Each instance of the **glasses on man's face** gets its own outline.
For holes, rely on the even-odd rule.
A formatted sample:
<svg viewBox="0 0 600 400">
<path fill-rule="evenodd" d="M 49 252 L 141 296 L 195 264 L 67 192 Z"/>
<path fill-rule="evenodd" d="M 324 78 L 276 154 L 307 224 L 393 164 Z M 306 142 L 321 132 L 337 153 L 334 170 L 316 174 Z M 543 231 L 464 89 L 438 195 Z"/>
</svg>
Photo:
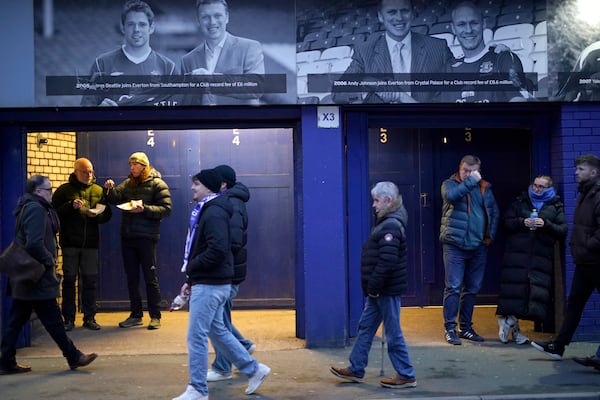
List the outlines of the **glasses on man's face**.
<svg viewBox="0 0 600 400">
<path fill-rule="evenodd" d="M 40 187 L 37 189 L 42 190 L 43 190 L 51 192 L 52 190 L 52 188 L 48 188 Z"/>
</svg>

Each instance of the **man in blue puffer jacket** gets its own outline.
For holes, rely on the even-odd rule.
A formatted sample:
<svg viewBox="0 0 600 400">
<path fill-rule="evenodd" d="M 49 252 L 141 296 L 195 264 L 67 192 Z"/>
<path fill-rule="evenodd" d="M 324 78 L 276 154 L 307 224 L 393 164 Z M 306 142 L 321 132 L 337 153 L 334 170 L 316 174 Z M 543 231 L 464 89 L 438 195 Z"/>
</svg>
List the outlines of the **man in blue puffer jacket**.
<svg viewBox="0 0 600 400">
<path fill-rule="evenodd" d="M 455 345 L 461 345 L 460 337 L 479 342 L 485 341 L 472 327 L 472 320 L 475 298 L 481 287 L 484 277 L 487 255 L 487 247 L 495 239 L 499 218 L 499 210 L 492 192 L 490 183 L 482 179 L 480 171 L 481 163 L 480 158 L 467 154 L 460 161 L 459 170 L 442 183 L 441 192 L 443 201 L 440 234 L 440 241 L 443 247 L 443 259 L 445 267 L 445 286 L 443 302 L 443 313 L 445 329 L 445 338 L 448 343 Z M 456 332 L 457 318 L 460 308 L 460 334 Z"/>
</svg>

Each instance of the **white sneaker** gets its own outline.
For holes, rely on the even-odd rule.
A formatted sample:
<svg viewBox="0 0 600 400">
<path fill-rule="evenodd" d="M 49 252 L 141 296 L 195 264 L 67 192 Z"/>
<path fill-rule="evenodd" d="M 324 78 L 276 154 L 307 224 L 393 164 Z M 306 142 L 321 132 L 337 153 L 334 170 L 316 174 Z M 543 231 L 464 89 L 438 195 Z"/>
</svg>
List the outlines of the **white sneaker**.
<svg viewBox="0 0 600 400">
<path fill-rule="evenodd" d="M 208 400 L 210 396 L 206 395 L 203 395 L 199 392 L 192 386 L 188 385 L 184 393 L 177 397 L 172 399 L 173 400 Z"/>
<path fill-rule="evenodd" d="M 512 336 L 514 341 L 519 345 L 525 344 L 529 342 L 529 338 L 522 334 L 520 330 L 520 328 L 518 322 L 516 322 L 514 326 L 512 328 Z"/>
<path fill-rule="evenodd" d="M 213 382 L 232 379 L 232 375 L 231 373 L 227 374 L 221 373 L 212 369 L 210 369 L 207 373 L 207 379 L 206 377 L 207 382 Z"/>
<path fill-rule="evenodd" d="M 248 386 L 245 392 L 248 395 L 254 393 L 260 386 L 269 374 L 270 374 L 271 370 L 269 367 L 261 363 L 259 363 L 255 374 L 251 376 L 248 380 Z"/>
<path fill-rule="evenodd" d="M 507 318 L 503 316 L 499 316 L 501 317 L 498 317 L 499 334 L 499 338 L 501 342 L 505 344 L 508 343 L 508 338 L 510 331 L 511 326 L 508 322 Z"/>
<path fill-rule="evenodd" d="M 247 350 L 249 354 L 253 354 L 253 353 L 256 349 L 257 348 L 256 344 L 253 343 Z"/>
</svg>

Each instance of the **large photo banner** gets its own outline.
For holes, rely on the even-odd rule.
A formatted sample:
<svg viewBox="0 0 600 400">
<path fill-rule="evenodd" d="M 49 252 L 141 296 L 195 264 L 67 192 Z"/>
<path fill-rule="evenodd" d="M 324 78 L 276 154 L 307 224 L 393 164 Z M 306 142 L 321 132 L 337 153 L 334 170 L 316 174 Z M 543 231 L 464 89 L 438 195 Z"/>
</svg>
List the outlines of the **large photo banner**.
<svg viewBox="0 0 600 400">
<path fill-rule="evenodd" d="M 35 106 L 142 106 L 319 104 L 464 103 L 490 103 L 528 101 L 597 101 L 600 97 L 600 3 L 589 0 L 487 0 L 465 1 L 442 0 L 188 0 L 34 0 Z"/>
<path fill-rule="evenodd" d="M 298 66 L 298 93 L 321 103 L 483 103 L 517 101 L 530 101 L 548 98 L 548 88 L 543 81 L 548 77 L 547 46 L 547 5 L 545 0 L 516 1 L 510 0 L 450 1 L 383 0 L 367 2 L 360 8 L 349 7 L 338 9 L 333 13 L 315 13 L 306 19 L 298 60 L 313 58 L 318 61 Z M 322 10 L 322 4 L 311 0 L 300 0 L 314 5 Z"/>
<path fill-rule="evenodd" d="M 217 1 L 173 0 L 55 0 L 51 1 L 36 1 L 34 8 L 36 25 L 35 48 L 36 81 L 35 106 L 152 106 L 296 104 L 295 61 L 295 9 L 293 0 L 237 0 Z"/>
<path fill-rule="evenodd" d="M 488 0 L 470 1 L 378 0 L 347 3 L 335 0 L 298 0 L 297 83 L 300 103 L 348 104 L 359 103 L 480 103 L 530 101 L 584 101 L 597 100 L 600 44 L 600 3 L 583 0 Z"/>
</svg>

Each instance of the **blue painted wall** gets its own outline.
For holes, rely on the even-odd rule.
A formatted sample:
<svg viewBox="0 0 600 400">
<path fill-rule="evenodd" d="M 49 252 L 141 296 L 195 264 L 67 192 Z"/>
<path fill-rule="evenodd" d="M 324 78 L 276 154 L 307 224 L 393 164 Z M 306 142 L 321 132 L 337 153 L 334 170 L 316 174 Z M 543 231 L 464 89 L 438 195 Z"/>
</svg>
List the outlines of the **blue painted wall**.
<svg viewBox="0 0 600 400">
<path fill-rule="evenodd" d="M 600 104 L 565 104 L 560 115 L 560 129 L 554 134 L 553 143 L 553 163 L 557 165 L 558 176 L 562 177 L 561 185 L 564 196 L 566 218 L 569 224 L 569 240 L 572 226 L 573 215 L 576 204 L 577 192 L 577 184 L 574 177 L 575 168 L 574 161 L 577 156 L 590 153 L 600 156 Z M 595 291 L 587 303 L 573 340 L 600 340 L 600 295 Z M 568 244 L 565 251 L 566 264 L 566 272 L 565 291 L 569 293 L 575 267 L 572 258 Z"/>
<path fill-rule="evenodd" d="M 300 129 L 295 135 L 295 176 L 298 208 L 296 212 L 298 261 L 296 272 L 297 290 L 298 336 L 305 338 L 308 347 L 343 347 L 355 332 L 363 301 L 359 283 L 360 246 L 369 228 L 369 206 L 365 135 L 369 118 L 378 118 L 382 108 L 359 107 L 342 109 L 342 123 L 339 128 L 327 129 L 317 127 L 317 106 L 299 106 L 295 107 L 223 108 L 163 110 L 90 110 L 75 109 L 57 110 L 40 109 L 0 110 L 0 160 L 2 180 L 0 184 L 0 241 L 5 247 L 13 236 L 14 221 L 11 212 L 18 197 L 23 191 L 25 176 L 23 133 L 29 130 L 51 130 L 119 127 L 123 129 L 150 125 L 176 128 L 202 125 L 229 126 L 231 121 L 256 126 L 294 126 Z M 424 113 L 434 120 L 443 115 L 451 115 L 458 121 L 501 125 L 509 115 L 529 113 L 535 126 L 534 159 L 537 164 L 533 169 L 543 171 L 550 168 L 565 198 L 568 220 L 572 219 L 576 187 L 573 177 L 573 158 L 588 151 L 600 154 L 600 104 L 566 104 L 551 110 L 534 108 L 523 110 L 524 105 L 515 105 L 491 112 L 465 112 L 465 108 L 421 106 L 417 109 L 386 107 L 386 113 L 413 115 Z M 597 340 L 600 336 L 600 298 L 594 294 L 575 338 Z M 567 291 L 573 271 L 572 260 L 567 252 Z M 7 298 L 3 296 L 3 321 L 6 317 Z M 540 139 L 548 136 L 544 131 L 552 132 L 551 141 Z M 542 156 L 548 152 L 552 158 Z"/>
<path fill-rule="evenodd" d="M 347 334 L 348 306 L 347 273 L 346 206 L 345 195 L 346 191 L 344 143 L 341 123 L 338 128 L 317 128 L 317 107 L 310 106 L 302 108 L 302 191 L 303 217 L 301 221 L 304 245 L 303 255 L 304 263 L 300 265 L 304 278 L 302 295 L 304 303 L 306 343 L 307 347 L 338 347 L 346 344 Z"/>
</svg>

